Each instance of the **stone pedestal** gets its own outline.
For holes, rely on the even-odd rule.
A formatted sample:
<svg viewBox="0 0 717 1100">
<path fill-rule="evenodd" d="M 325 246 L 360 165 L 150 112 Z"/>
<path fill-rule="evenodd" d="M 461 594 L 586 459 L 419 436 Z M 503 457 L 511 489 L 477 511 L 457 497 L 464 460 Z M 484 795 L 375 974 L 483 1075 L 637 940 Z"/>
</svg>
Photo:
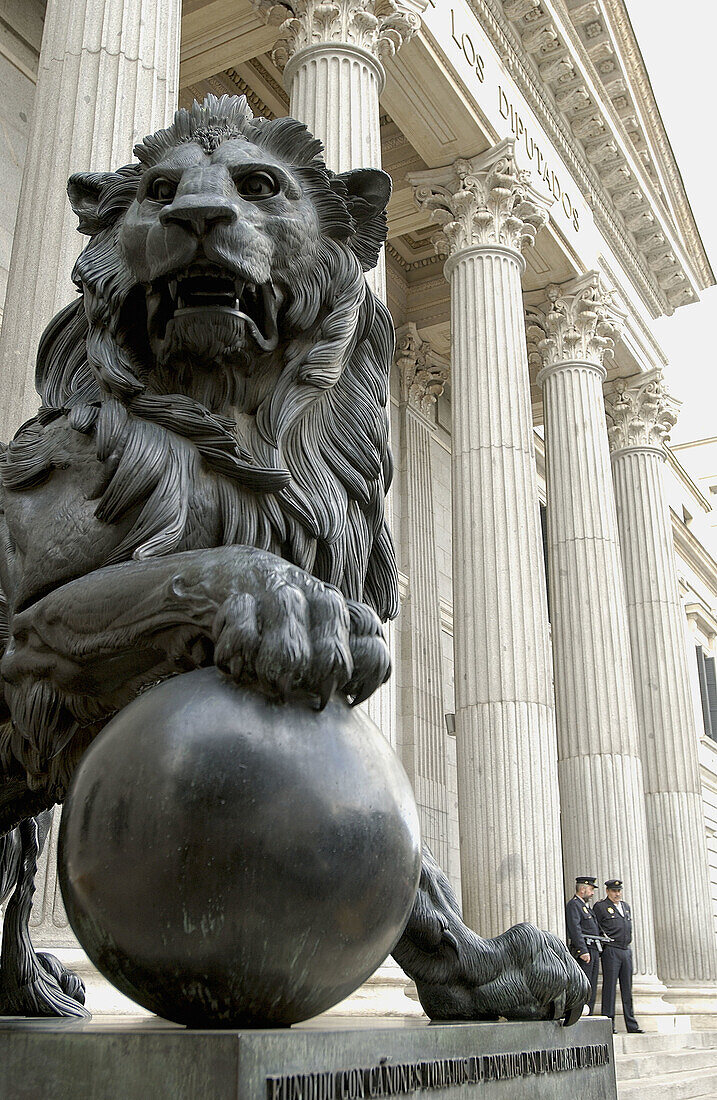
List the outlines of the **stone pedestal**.
<svg viewBox="0 0 717 1100">
<path fill-rule="evenodd" d="M 515 168 L 512 142 L 504 142 L 473 160 L 457 162 L 450 168 L 411 175 L 417 198 L 443 226 L 443 246 L 449 254 L 445 269 L 451 285 L 452 446 L 455 685 L 463 904 L 467 923 L 485 935 L 494 935 L 520 919 L 563 933 L 556 749 L 546 602 L 521 289 L 522 249 L 546 220 L 545 206 Z"/>
<path fill-rule="evenodd" d="M 629 386 L 621 381 L 607 403 L 615 491 L 626 592 L 644 779 L 651 877 L 657 888 L 653 891 L 658 974 L 668 986 L 670 1000 L 678 1006 L 684 1001 L 690 1012 L 712 1012 L 717 994 L 717 962 L 704 825 L 698 749 L 685 646 L 684 616 L 678 590 L 670 521 L 663 489 L 664 446 L 676 417 L 658 374 L 636 379 Z M 713 1007 L 694 1007 L 707 998 Z"/>
<path fill-rule="evenodd" d="M 320 1018 L 287 1030 L 188 1030 L 154 1018 L 76 1026 L 76 1021 L 0 1020 L 0 1095 L 30 1100 L 184 1100 L 358 1100 L 363 1097 L 436 1096 L 446 1100 L 511 1100 L 519 1095 L 538 1100 L 567 1100 L 579 1094 L 582 1100 L 616 1100 L 614 1052 L 609 1024 L 605 1019 L 583 1019 L 567 1030 L 556 1023 L 442 1024 L 430 1025 L 400 1021 L 341 1022 Z"/>
<path fill-rule="evenodd" d="M 52 316 L 77 295 L 70 277 L 74 261 L 84 244 L 76 230 L 77 219 L 70 209 L 65 190 L 70 173 L 83 170 L 104 171 L 131 162 L 133 143 L 170 121 L 177 102 L 181 0 L 158 3 L 148 0 L 74 0 L 70 8 L 60 0 L 48 0 L 33 114 L 19 203 L 0 344 L 0 367 L 3 379 L 3 400 L 0 412 L 0 440 L 7 441 L 21 423 L 35 412 L 38 402 L 34 387 L 34 365 L 39 337 Z"/>
<path fill-rule="evenodd" d="M 413 786 L 419 813 L 422 837 L 444 870 L 448 868 L 448 807 L 447 770 L 444 714 L 440 612 L 436 556 L 430 426 L 427 419 L 443 389 L 448 373 L 447 366 L 436 362 L 429 343 L 420 339 L 414 324 L 398 329 L 396 360 L 401 380 L 402 412 L 402 446 L 405 474 L 404 489 L 407 562 L 409 581 L 408 598 L 403 607 L 404 627 L 410 641 L 410 677 L 403 689 L 409 699 L 406 708 L 402 744 L 402 760 Z"/>
<path fill-rule="evenodd" d="M 596 273 L 560 286 L 549 288 L 545 310 L 530 314 L 528 335 L 537 345 L 545 365 L 539 376 L 544 392 L 548 541 L 565 883 L 568 895 L 578 873 L 623 878 L 634 916 L 636 970 L 642 981 L 657 987 L 654 933 L 642 772 L 632 678 L 632 666 L 602 392 L 605 356 L 610 354 L 620 319 Z"/>
</svg>

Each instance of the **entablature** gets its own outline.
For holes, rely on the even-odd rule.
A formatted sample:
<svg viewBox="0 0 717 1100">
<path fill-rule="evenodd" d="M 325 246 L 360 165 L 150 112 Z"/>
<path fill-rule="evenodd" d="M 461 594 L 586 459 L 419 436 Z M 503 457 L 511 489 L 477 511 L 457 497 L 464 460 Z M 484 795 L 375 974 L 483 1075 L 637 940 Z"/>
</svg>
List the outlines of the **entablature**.
<svg viewBox="0 0 717 1100">
<path fill-rule="evenodd" d="M 556 148 L 562 153 L 592 208 L 597 226 L 641 291 L 653 313 L 671 313 L 676 306 L 693 300 L 715 280 L 698 233 L 644 71 L 637 73 L 638 52 L 622 0 L 467 0 L 471 8 Z M 652 110 L 652 129 L 643 124 L 646 103 Z"/>
<path fill-rule="evenodd" d="M 398 182 L 390 210 L 391 236 L 400 237 L 425 227 L 425 216 L 414 207 L 411 190 L 400 182 L 404 172 L 445 165 L 460 156 L 473 156 L 513 132 L 518 146 L 526 127 L 519 102 L 513 107 L 511 81 L 541 127 L 529 140 L 536 150 L 537 167 L 556 199 L 556 229 L 579 271 L 582 243 L 570 235 L 570 219 L 591 219 L 633 284 L 651 316 L 672 312 L 676 306 L 692 300 L 714 280 L 654 100 L 622 0 L 429 0 L 421 32 L 389 61 L 383 103 L 399 130 L 392 140 L 406 143 L 410 164 L 386 165 Z M 232 72 L 235 90 L 249 90 L 275 114 L 286 112 L 287 98 L 268 53 L 277 34 L 275 26 L 265 24 L 248 0 L 184 0 L 181 83 L 185 89 Z M 493 56 L 505 78 L 496 93 L 485 77 Z M 592 267 L 596 256 L 582 257 L 582 267 Z M 501 118 L 495 121 L 497 93 Z M 568 227 L 560 223 L 565 210 Z M 557 169 L 549 169 L 551 154 Z M 278 9 L 291 8 L 287 0 Z"/>
<path fill-rule="evenodd" d="M 713 279 L 696 230 L 690 243 L 686 226 L 664 197 L 673 195 L 663 178 L 664 156 L 646 159 L 630 136 L 633 116 L 620 111 L 620 90 L 605 68 L 607 9 L 622 6 L 619 0 L 431 0 L 420 32 L 388 62 L 381 121 L 382 161 L 393 178 L 387 257 L 389 303 L 397 323 L 414 322 L 442 355 L 449 354 L 449 289 L 433 244 L 436 228 L 415 202 L 409 175 L 479 153 L 512 133 L 516 146 L 532 147 L 523 164 L 536 184 L 552 192 L 551 224 L 527 251 L 523 286 L 526 296 L 591 269 L 601 268 L 623 302 L 629 318 L 609 374 L 622 378 L 664 364 L 664 357 L 649 329 L 648 318 L 670 311 Z M 247 0 L 184 0 L 181 103 L 211 92 L 245 93 L 255 113 L 275 116 L 288 113 L 288 96 L 269 52 L 277 29 L 262 23 Z M 242 32 L 230 49 L 231 27 L 241 24 Z M 234 64 L 220 72 L 213 68 L 231 56 Z M 611 29 L 612 58 L 622 60 Z M 435 13 L 440 11 L 450 21 L 441 29 Z M 703 257 L 700 273 L 689 259 Z M 535 392 L 535 412 L 539 415 L 541 399 Z M 600 34 L 592 25 L 602 18 Z M 633 88 L 624 73 L 623 85 Z"/>
</svg>

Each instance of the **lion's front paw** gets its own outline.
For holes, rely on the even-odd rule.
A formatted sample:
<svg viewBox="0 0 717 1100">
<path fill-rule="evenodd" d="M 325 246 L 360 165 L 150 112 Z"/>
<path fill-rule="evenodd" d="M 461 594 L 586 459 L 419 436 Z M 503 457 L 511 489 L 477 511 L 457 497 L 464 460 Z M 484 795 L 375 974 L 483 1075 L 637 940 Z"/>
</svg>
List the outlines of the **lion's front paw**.
<svg viewBox="0 0 717 1100">
<path fill-rule="evenodd" d="M 260 594 L 241 593 L 230 596 L 219 608 L 213 623 L 214 663 L 237 682 L 254 683 L 270 697 L 284 700 L 293 694 L 308 694 L 322 707 L 336 690 L 347 690 L 354 673 L 349 612 L 346 602 L 338 590 L 322 583 L 299 569 L 287 568 L 270 577 Z"/>
<path fill-rule="evenodd" d="M 554 935 L 524 922 L 509 929 L 493 941 L 504 960 L 504 967 L 490 987 L 482 990 L 483 994 L 491 995 L 499 1014 L 509 1019 L 562 1019 L 566 1026 L 577 1022 L 589 997 L 589 984 L 584 973 L 577 965 L 564 944 Z"/>
</svg>

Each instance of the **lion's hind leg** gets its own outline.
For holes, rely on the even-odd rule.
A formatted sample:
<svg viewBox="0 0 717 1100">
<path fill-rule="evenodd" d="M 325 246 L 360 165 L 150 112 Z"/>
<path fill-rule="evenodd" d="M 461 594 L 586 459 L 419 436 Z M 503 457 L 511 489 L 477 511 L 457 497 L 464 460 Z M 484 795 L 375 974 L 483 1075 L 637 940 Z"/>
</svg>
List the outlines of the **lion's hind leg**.
<svg viewBox="0 0 717 1100">
<path fill-rule="evenodd" d="M 587 979 L 570 955 L 564 944 L 553 935 L 525 923 L 514 926 L 495 938 L 483 939 L 465 925 L 456 899 L 446 877 L 428 849 L 424 846 L 423 861 L 417 897 L 404 932 L 392 953 L 397 962 L 416 983 L 420 1001 L 427 1015 L 433 1019 L 494 1020 L 501 1016 L 511 1019 L 562 1019 L 566 1025 L 576 1022 L 589 995 Z"/>
<path fill-rule="evenodd" d="M 24 1016 L 88 1017 L 89 1013 L 84 1008 L 84 987 L 80 979 L 64 969 L 54 956 L 34 952 L 28 926 L 35 887 L 34 883 L 38 859 L 51 821 L 51 810 L 36 817 L 23 820 L 14 832 L 3 838 L 3 864 L 9 871 L 3 876 L 8 887 L 11 874 L 15 881 L 14 889 L 9 899 L 5 913 L 0 961 L 0 1015 Z"/>
</svg>

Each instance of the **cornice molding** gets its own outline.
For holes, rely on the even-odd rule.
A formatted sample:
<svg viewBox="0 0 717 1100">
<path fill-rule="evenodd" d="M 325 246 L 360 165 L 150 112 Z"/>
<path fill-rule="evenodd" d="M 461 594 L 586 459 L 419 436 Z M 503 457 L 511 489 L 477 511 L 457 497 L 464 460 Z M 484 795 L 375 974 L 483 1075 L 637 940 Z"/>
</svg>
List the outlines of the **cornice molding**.
<svg viewBox="0 0 717 1100">
<path fill-rule="evenodd" d="M 248 67 L 256 72 L 258 76 L 271 90 L 276 96 L 285 106 L 287 113 L 289 108 L 289 97 L 284 87 L 280 84 L 263 64 L 259 58 L 256 57 L 245 62 Z"/>
<path fill-rule="evenodd" d="M 695 599 L 685 603 L 685 613 L 689 622 L 693 623 L 710 642 L 717 637 L 717 620 L 711 610 L 701 600 Z"/>
<path fill-rule="evenodd" d="M 717 563 L 701 542 L 690 530 L 672 508 L 670 508 L 670 517 L 675 550 L 678 558 L 678 568 L 680 559 L 686 562 L 701 582 L 707 586 L 716 602 L 717 600 Z"/>
<path fill-rule="evenodd" d="M 660 156 L 660 163 L 668 179 L 672 199 L 683 224 L 681 228 L 690 241 L 705 285 L 715 284 L 715 278 L 687 197 L 680 172 L 653 92 L 650 80 L 629 16 L 624 0 L 601 0 L 610 19 L 629 73 L 630 86 L 636 89 L 639 94 L 641 106 L 650 131 L 649 135 Z"/>
<path fill-rule="evenodd" d="M 390 241 L 387 241 L 385 245 L 385 251 L 387 258 L 390 258 L 404 273 L 410 270 L 412 266 L 403 256 L 391 243 Z"/>
<path fill-rule="evenodd" d="M 236 87 L 238 92 L 246 97 L 254 115 L 270 119 L 274 119 L 277 116 L 271 110 L 234 69 L 229 69 L 226 74 Z"/>
<path fill-rule="evenodd" d="M 437 255 L 432 255 L 413 261 L 408 260 L 388 241 L 385 246 L 386 255 L 399 267 L 404 275 L 421 270 L 428 271 L 429 275 L 435 272 L 440 272 L 440 277 L 433 280 L 422 280 L 420 284 L 422 286 L 437 284 L 444 281 L 448 287 L 442 269 L 442 258 Z"/>
<path fill-rule="evenodd" d="M 592 207 L 596 223 L 623 264 L 637 276 L 636 286 L 652 315 L 671 314 L 676 306 L 696 297 L 676 259 L 670 271 L 661 266 L 653 270 L 651 263 L 667 243 L 663 233 L 651 224 L 652 210 L 658 205 L 669 222 L 662 200 L 635 161 L 637 176 L 611 138 L 614 128 L 625 133 L 621 120 L 609 100 L 594 104 L 571 60 L 571 54 L 591 71 L 594 67 L 570 20 L 556 26 L 546 0 L 467 0 L 511 76 L 577 180 Z M 633 208 L 616 208 L 612 195 L 633 183 L 643 200 Z M 602 128 L 598 137 L 586 125 L 585 110 L 596 112 Z M 571 115 L 578 128 L 579 138 L 571 124 Z"/>
</svg>

